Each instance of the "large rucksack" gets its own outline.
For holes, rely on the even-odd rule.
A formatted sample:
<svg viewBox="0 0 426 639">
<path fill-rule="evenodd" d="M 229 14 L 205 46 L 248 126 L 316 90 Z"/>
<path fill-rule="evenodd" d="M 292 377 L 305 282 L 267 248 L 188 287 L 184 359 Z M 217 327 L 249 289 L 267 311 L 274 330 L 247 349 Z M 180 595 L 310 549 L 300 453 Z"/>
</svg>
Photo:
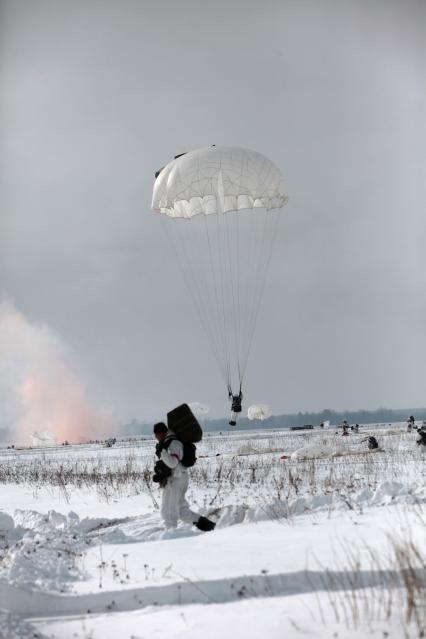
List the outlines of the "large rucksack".
<svg viewBox="0 0 426 639">
<path fill-rule="evenodd" d="M 172 431 L 181 442 L 185 444 L 191 443 L 193 444 L 202 440 L 202 430 L 200 425 L 190 408 L 187 404 L 183 404 L 170 411 L 167 415 L 167 423 L 168 429 Z"/>
<path fill-rule="evenodd" d="M 192 467 L 196 461 L 196 447 L 194 443 L 199 442 L 202 438 L 202 430 L 198 421 L 187 404 L 181 404 L 167 414 L 167 425 L 169 430 L 175 435 L 175 439 L 179 440 L 183 446 L 183 457 L 180 463 L 185 467 Z M 172 436 L 167 443 L 166 448 L 173 439 Z"/>
</svg>

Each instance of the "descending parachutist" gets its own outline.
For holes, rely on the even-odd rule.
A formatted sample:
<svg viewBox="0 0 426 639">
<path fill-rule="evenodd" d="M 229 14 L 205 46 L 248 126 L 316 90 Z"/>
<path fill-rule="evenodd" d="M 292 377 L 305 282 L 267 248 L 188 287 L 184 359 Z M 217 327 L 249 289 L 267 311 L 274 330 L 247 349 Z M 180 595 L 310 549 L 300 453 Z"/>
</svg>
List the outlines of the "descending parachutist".
<svg viewBox="0 0 426 639">
<path fill-rule="evenodd" d="M 241 388 L 238 395 L 234 395 L 230 391 L 229 396 L 232 401 L 231 406 L 231 420 L 229 421 L 229 425 L 234 426 L 236 425 L 236 421 L 238 416 L 238 414 L 242 412 L 242 402 L 243 396 Z"/>
<path fill-rule="evenodd" d="M 172 161 L 156 171 L 152 200 L 152 209 L 163 217 L 165 228 L 225 384 L 228 391 L 232 410 L 230 425 L 235 427 L 242 401 L 241 388 L 244 378 L 258 315 L 262 305 L 262 297 L 280 215 L 276 214 L 287 202 L 281 171 L 270 159 L 251 149 L 215 145 L 176 155 Z M 232 393 L 232 383 L 239 393 Z"/>
</svg>

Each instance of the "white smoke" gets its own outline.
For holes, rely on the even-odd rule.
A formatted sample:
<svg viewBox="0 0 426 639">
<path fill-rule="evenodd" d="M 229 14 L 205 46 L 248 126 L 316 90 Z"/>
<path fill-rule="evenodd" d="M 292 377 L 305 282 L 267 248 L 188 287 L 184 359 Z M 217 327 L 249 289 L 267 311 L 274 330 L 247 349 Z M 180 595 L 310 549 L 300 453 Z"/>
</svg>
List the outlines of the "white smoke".
<svg viewBox="0 0 426 639">
<path fill-rule="evenodd" d="M 202 417 L 208 414 L 210 410 L 208 406 L 199 402 L 192 402 L 188 404 L 191 410 L 195 416 Z"/>
<path fill-rule="evenodd" d="M 85 387 L 71 361 L 71 356 L 59 338 L 47 326 L 31 324 L 16 308 L 12 302 L 7 300 L 0 303 L 0 427 L 11 429 L 15 443 L 29 444 L 33 431 L 49 431 L 60 441 L 78 442 L 112 433 L 116 430 L 111 415 L 103 414 L 90 404 Z"/>
<path fill-rule="evenodd" d="M 42 432 L 34 431 L 31 436 L 31 445 L 34 447 L 52 447 L 57 445 L 58 443 L 54 434 L 50 433 L 47 431 Z"/>
</svg>

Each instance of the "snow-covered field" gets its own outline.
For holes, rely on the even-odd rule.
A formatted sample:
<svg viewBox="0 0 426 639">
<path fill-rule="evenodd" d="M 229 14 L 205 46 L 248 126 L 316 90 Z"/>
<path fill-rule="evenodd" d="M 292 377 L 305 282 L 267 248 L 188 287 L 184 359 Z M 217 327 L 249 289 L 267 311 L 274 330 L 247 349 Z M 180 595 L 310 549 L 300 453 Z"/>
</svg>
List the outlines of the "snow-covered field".
<svg viewBox="0 0 426 639">
<path fill-rule="evenodd" d="M 426 633 L 426 455 L 415 445 L 416 433 L 406 433 L 404 424 L 361 427 L 359 434 L 342 437 L 332 429 L 306 432 L 260 431 L 207 434 L 198 448 L 199 461 L 192 470 L 188 499 L 195 508 L 218 521 L 214 533 L 201 533 L 183 523 L 174 531 L 164 531 L 158 511 L 160 491 L 150 480 L 153 463 L 154 440 L 119 442 L 110 449 L 97 444 L 34 450 L 0 450 L 0 637 L 111 638 L 256 637 L 419 637 Z M 374 432 L 382 448 L 368 452 L 365 436 Z"/>
</svg>

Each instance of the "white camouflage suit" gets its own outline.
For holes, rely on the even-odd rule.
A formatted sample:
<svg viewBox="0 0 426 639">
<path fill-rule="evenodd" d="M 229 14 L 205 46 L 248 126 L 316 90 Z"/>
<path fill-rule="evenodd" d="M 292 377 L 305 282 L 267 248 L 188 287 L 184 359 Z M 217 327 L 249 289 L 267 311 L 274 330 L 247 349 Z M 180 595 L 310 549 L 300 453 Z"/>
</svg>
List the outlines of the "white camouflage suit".
<svg viewBox="0 0 426 639">
<path fill-rule="evenodd" d="M 183 445 L 180 441 L 173 439 L 167 449 L 162 450 L 160 459 L 172 470 L 172 474 L 167 480 L 167 484 L 162 490 L 161 514 L 165 524 L 166 528 L 175 528 L 179 520 L 193 524 L 199 519 L 199 515 L 191 510 L 185 496 L 188 486 L 188 470 L 180 463 L 183 457 Z"/>
</svg>

